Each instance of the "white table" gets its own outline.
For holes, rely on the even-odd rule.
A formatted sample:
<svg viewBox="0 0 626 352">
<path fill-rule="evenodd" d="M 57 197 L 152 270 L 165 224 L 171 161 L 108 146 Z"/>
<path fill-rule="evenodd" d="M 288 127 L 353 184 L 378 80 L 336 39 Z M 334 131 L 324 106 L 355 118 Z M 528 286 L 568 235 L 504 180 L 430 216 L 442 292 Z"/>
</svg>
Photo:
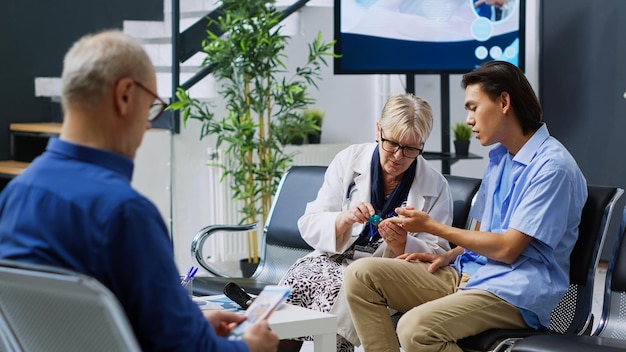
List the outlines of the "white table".
<svg viewBox="0 0 626 352">
<path fill-rule="evenodd" d="M 272 330 L 282 339 L 292 338 L 311 335 L 314 337 L 314 352 L 320 352 L 335 351 L 336 347 L 337 317 L 333 315 L 312 310 L 288 304 L 282 304 L 277 310 L 273 312 L 269 319 L 269 323 Z"/>
<path fill-rule="evenodd" d="M 288 304 L 281 304 L 278 309 L 273 312 L 268 321 L 271 329 L 277 334 L 280 339 L 286 339 L 312 335 L 314 339 L 314 352 L 320 352 L 335 351 L 336 345 L 337 317 L 333 315 Z M 213 298 L 221 296 L 209 296 L 205 297 L 194 297 L 195 300 L 206 298 Z"/>
</svg>

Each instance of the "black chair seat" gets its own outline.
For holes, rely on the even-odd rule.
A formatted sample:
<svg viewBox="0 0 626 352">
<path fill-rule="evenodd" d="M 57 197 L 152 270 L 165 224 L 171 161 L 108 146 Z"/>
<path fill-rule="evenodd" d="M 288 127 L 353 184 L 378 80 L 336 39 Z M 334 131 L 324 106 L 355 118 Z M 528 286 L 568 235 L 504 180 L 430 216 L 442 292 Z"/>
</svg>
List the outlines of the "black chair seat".
<svg viewBox="0 0 626 352">
<path fill-rule="evenodd" d="M 518 342 L 515 346 L 514 351 L 519 352 L 587 352 L 591 351 L 596 352 L 621 352 L 626 351 L 626 341 L 615 339 L 596 336 L 579 336 L 575 335 L 571 336 L 561 335 L 555 336 L 540 335 L 528 337 Z"/>
<path fill-rule="evenodd" d="M 582 211 L 579 227 L 579 237 L 570 256 L 570 285 L 568 291 L 552 312 L 550 330 L 496 329 L 489 330 L 476 335 L 459 340 L 457 344 L 466 352 L 482 351 L 500 351 L 515 343 L 518 339 L 534 335 L 583 334 L 590 334 L 592 319 L 591 309 L 593 298 L 593 286 L 595 273 L 601 249 L 609 227 L 609 223 L 616 203 L 623 193 L 621 188 L 596 185 L 588 185 L 588 198 Z"/>
<path fill-rule="evenodd" d="M 464 229 L 467 228 L 469 211 L 470 211 L 473 199 L 480 186 L 482 180 L 478 178 L 474 178 L 461 176 L 449 175 L 444 175 L 448 183 L 452 196 L 454 205 L 453 208 L 453 222 L 451 226 Z"/>
<path fill-rule="evenodd" d="M 558 333 L 552 330 L 536 330 L 528 329 L 530 330 L 510 329 L 493 329 L 484 332 L 478 335 L 467 337 L 460 341 L 460 344 L 464 351 L 497 351 L 501 350 L 497 344 L 507 339 L 507 344 L 513 343 L 509 339 L 525 338 L 526 337 L 536 335 L 557 335 Z"/>
<path fill-rule="evenodd" d="M 259 294 L 266 285 L 272 285 L 276 283 L 258 281 L 250 278 L 230 277 L 232 278 L 224 277 L 195 277 L 193 284 L 193 292 L 195 296 L 203 296 L 219 294 L 223 293 L 223 289 L 227 284 L 231 282 L 235 283 L 241 287 L 247 292 L 253 294 Z"/>
<path fill-rule="evenodd" d="M 293 166 L 282 178 L 276 194 L 267 220 L 264 227 L 261 254 L 258 267 L 251 278 L 231 277 L 209 262 L 205 260 L 206 256 L 202 252 L 205 241 L 212 235 L 217 233 L 230 234 L 256 230 L 256 224 L 234 225 L 211 225 L 201 229 L 192 241 L 191 250 L 192 256 L 196 263 L 214 276 L 207 277 L 201 276 L 195 276 L 193 286 L 193 292 L 195 296 L 223 294 L 223 287 L 230 282 L 234 282 L 251 294 L 257 294 L 268 284 L 276 285 L 295 261 L 309 253 L 313 250 L 301 237 L 297 224 L 299 217 L 304 213 L 307 203 L 315 199 L 324 179 L 326 167 L 322 166 Z"/>
<path fill-rule="evenodd" d="M 591 336 L 566 335 L 532 336 L 516 342 L 512 347 L 511 351 L 515 352 L 546 351 L 554 352 L 565 351 L 571 352 L 588 351 L 626 351 L 626 298 L 626 251 L 626 209 L 623 209 L 622 221 L 609 263 L 606 274 L 602 313 L 597 327 Z"/>
</svg>

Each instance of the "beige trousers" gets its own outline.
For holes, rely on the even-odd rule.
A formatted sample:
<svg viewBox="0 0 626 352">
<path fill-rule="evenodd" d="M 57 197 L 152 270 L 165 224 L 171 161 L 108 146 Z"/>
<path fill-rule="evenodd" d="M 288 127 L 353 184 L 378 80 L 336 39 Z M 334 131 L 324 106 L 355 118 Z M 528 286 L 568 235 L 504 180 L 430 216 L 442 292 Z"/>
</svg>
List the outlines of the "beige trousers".
<svg viewBox="0 0 626 352">
<path fill-rule="evenodd" d="M 462 351 L 456 344 L 457 340 L 474 335 L 492 328 L 528 328 L 518 308 L 486 291 L 474 289 L 470 290 L 457 290 L 465 285 L 469 277 L 465 275 L 460 278 L 452 267 L 441 268 L 434 273 L 427 272 L 428 263 L 408 262 L 399 259 L 379 258 L 363 258 L 352 263 L 345 272 L 344 285 L 346 296 L 353 322 L 365 352 L 399 351 L 400 344 L 405 352 L 418 351 L 422 352 L 435 351 Z M 396 331 L 390 318 L 387 306 L 404 314 L 398 323 Z"/>
</svg>

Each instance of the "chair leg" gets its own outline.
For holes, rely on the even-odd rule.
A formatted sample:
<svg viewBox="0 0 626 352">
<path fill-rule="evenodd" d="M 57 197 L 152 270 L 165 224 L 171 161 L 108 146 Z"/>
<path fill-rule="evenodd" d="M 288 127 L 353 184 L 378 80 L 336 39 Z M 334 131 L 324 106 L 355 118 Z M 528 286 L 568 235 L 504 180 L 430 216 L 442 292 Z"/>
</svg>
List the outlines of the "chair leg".
<svg viewBox="0 0 626 352">
<path fill-rule="evenodd" d="M 303 341 L 302 341 L 286 339 L 284 340 L 280 340 L 279 343 L 277 351 L 280 352 L 299 352 L 303 344 Z"/>
</svg>

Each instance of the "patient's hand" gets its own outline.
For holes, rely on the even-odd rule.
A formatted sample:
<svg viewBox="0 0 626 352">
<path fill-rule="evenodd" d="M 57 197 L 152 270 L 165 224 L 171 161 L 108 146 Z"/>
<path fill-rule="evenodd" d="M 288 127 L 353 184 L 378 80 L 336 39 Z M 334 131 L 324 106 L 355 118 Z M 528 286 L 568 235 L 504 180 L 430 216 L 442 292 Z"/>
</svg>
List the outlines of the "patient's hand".
<svg viewBox="0 0 626 352">
<path fill-rule="evenodd" d="M 413 232 L 423 232 L 432 233 L 430 226 L 434 220 L 432 220 L 428 214 L 422 211 L 416 210 L 411 207 L 401 207 L 396 209 L 398 216 L 386 220 L 394 223 L 408 231 Z"/>
<path fill-rule="evenodd" d="M 419 261 L 420 262 L 431 263 L 428 268 L 428 271 L 432 273 L 438 269 L 443 266 L 447 266 L 450 264 L 451 258 L 447 253 L 442 255 L 431 253 L 422 252 L 420 253 L 407 253 L 399 256 L 396 258 L 411 262 Z"/>
</svg>

